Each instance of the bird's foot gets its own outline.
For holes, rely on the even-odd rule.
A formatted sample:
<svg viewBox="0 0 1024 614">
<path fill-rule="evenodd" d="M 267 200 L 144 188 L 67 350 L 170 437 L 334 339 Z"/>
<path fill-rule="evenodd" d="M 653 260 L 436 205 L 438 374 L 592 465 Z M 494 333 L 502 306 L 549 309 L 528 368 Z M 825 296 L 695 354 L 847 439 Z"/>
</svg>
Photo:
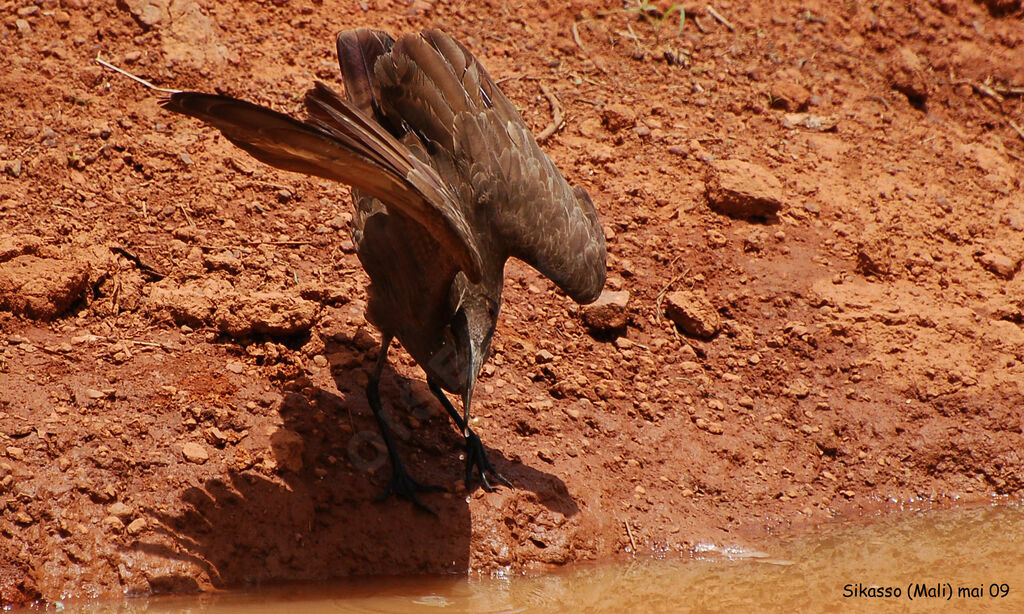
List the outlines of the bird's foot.
<svg viewBox="0 0 1024 614">
<path fill-rule="evenodd" d="M 474 471 L 479 476 L 481 484 L 485 491 L 492 492 L 494 488 L 489 481 L 487 476 L 488 472 L 497 480 L 509 487 L 513 487 L 512 483 L 494 468 L 487 457 L 484 447 L 478 435 L 469 428 L 466 438 L 466 476 L 465 481 L 466 489 L 469 490 Z"/>
<path fill-rule="evenodd" d="M 436 492 L 445 490 L 441 485 L 423 484 L 414 479 L 405 469 L 403 465 L 399 465 L 394 468 L 392 477 L 386 489 L 375 501 L 379 502 L 392 495 L 408 500 L 418 509 L 436 516 L 437 512 L 420 501 L 416 493 L 421 492 Z"/>
</svg>

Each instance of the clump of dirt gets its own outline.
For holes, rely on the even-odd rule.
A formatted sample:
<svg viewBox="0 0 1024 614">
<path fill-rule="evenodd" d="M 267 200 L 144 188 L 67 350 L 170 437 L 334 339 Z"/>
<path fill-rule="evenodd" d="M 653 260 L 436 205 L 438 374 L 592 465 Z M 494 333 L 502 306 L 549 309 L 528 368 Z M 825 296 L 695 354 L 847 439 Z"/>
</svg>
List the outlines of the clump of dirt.
<svg viewBox="0 0 1024 614">
<path fill-rule="evenodd" d="M 0 550 L 0 598 L 5 605 L 29 599 L 197 591 L 255 581 L 329 578 L 345 574 L 525 570 L 620 555 L 685 553 L 697 543 L 741 544 L 843 515 L 951 500 L 1020 497 L 1024 488 L 1024 274 L 1024 130 L 1024 17 L 1019 2 L 734 3 L 687 11 L 684 23 L 630 3 L 544 3 L 522 7 L 372 0 L 327 8 L 310 0 L 153 3 L 31 0 L 6 6 L 0 43 L 8 68 L 0 72 Z M 529 267 L 509 263 L 503 316 L 477 392 L 473 423 L 497 468 L 516 484 L 492 493 L 463 491 L 459 436 L 408 356 L 396 351 L 382 389 L 390 420 L 413 475 L 449 491 L 424 497 L 437 518 L 396 500 L 375 503 L 390 470 L 363 392 L 379 339 L 363 318 L 366 279 L 353 252 L 348 188 L 267 168 L 242 154 L 213 131 L 161 111 L 154 94 L 92 63 L 97 53 L 162 86 L 225 92 L 298 115 L 302 94 L 315 80 L 337 81 L 333 35 L 360 25 L 402 33 L 439 26 L 463 41 L 487 66 L 536 132 L 555 126 L 544 146 L 569 179 L 589 190 L 601 215 L 609 248 L 608 293 L 599 311 L 576 307 Z M 676 325 L 687 307 L 700 317 L 692 331 Z M 721 200 L 723 177 L 736 198 Z M 552 122 L 556 101 L 565 123 Z"/>
</svg>

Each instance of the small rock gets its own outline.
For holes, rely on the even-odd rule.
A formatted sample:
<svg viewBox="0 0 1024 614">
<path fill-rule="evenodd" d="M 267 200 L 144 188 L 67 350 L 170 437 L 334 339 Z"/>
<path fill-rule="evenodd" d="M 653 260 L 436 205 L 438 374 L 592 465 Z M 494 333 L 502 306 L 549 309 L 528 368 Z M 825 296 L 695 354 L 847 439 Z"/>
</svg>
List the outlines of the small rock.
<svg viewBox="0 0 1024 614">
<path fill-rule="evenodd" d="M 226 299 L 217 306 L 214 316 L 214 321 L 220 330 L 234 337 L 243 337 L 254 333 L 263 335 L 289 337 L 308 331 L 312 326 L 320 311 L 320 305 L 293 295 L 279 292 L 265 293 L 239 294 Z"/>
<path fill-rule="evenodd" d="M 132 508 L 122 502 L 118 501 L 108 507 L 107 511 L 111 515 L 119 518 L 123 520 L 129 518 L 133 513 Z"/>
<path fill-rule="evenodd" d="M 120 532 L 124 530 L 125 526 L 122 520 L 116 516 L 110 515 L 103 519 L 102 523 L 103 527 L 113 532 Z"/>
<path fill-rule="evenodd" d="M 88 285 L 90 267 L 88 263 L 72 259 L 43 258 L 32 255 L 22 255 L 0 264 L 0 308 L 35 319 L 52 320 L 65 312 L 82 297 Z"/>
<path fill-rule="evenodd" d="M 152 0 L 125 0 L 124 5 L 143 26 L 150 28 L 162 22 L 170 20 L 169 9 L 169 2 L 155 2 Z"/>
<path fill-rule="evenodd" d="M 703 295 L 689 291 L 676 291 L 665 295 L 665 313 L 676 325 L 681 331 L 690 336 L 705 339 L 712 339 L 722 329 L 721 318 L 717 311 Z"/>
<path fill-rule="evenodd" d="M 917 53 L 906 47 L 902 47 L 895 53 L 891 55 L 891 59 L 887 67 L 887 78 L 892 88 L 906 95 L 911 104 L 915 106 L 924 106 L 929 94 L 929 86 L 924 65 Z"/>
<path fill-rule="evenodd" d="M 20 177 L 22 170 L 22 161 L 19 159 L 12 159 L 14 160 L 9 160 L 4 163 L 4 169 L 7 174 L 14 178 Z"/>
<path fill-rule="evenodd" d="M 302 436 L 297 432 L 284 428 L 279 428 L 270 436 L 271 446 L 278 466 L 288 471 L 297 472 L 302 470 L 304 463 L 303 458 L 305 446 Z"/>
<path fill-rule="evenodd" d="M 28 525 L 33 524 L 34 520 L 31 515 L 24 511 L 19 511 L 14 514 L 14 519 L 16 523 L 23 525 Z"/>
<path fill-rule="evenodd" d="M 977 258 L 978 262 L 987 270 L 997 275 L 1006 279 L 1012 279 L 1020 267 L 1021 263 L 1010 258 L 1002 254 L 993 252 L 980 254 Z"/>
<path fill-rule="evenodd" d="M 209 270 L 224 270 L 231 273 L 239 273 L 243 268 L 242 261 L 229 251 L 207 254 L 203 258 L 203 264 Z"/>
<path fill-rule="evenodd" d="M 215 427 L 210 427 L 205 431 L 205 435 L 208 442 L 214 445 L 222 447 L 227 441 L 227 437 L 223 431 Z"/>
<path fill-rule="evenodd" d="M 774 217 L 782 207 L 783 195 L 781 182 L 769 171 L 763 167 L 739 160 L 721 160 L 709 163 L 710 170 L 706 183 L 706 196 L 710 207 L 714 210 L 730 217 L 742 219 L 762 219 Z"/>
<path fill-rule="evenodd" d="M 772 108 L 788 111 L 803 111 L 808 107 L 811 99 L 811 93 L 804 87 L 797 83 L 790 81 L 779 81 L 772 84 L 769 94 Z"/>
<path fill-rule="evenodd" d="M 30 25 L 28 21 L 24 19 L 17 19 L 15 22 L 16 29 L 21 36 L 27 36 L 31 34 L 32 30 Z"/>
<path fill-rule="evenodd" d="M 725 431 L 721 424 L 711 422 L 704 418 L 700 417 L 694 421 L 696 426 L 701 429 L 712 434 L 721 434 Z"/>
<path fill-rule="evenodd" d="M 547 350 L 543 349 L 537 352 L 535 358 L 537 363 L 540 364 L 550 363 L 554 359 L 554 355 Z"/>
<path fill-rule="evenodd" d="M 6 455 L 10 458 L 14 460 L 24 460 L 24 451 L 22 448 L 14 446 L 8 446 L 6 449 Z"/>
<path fill-rule="evenodd" d="M 630 107 L 620 104 L 609 104 L 604 107 L 601 112 L 601 118 L 602 124 L 611 132 L 615 132 L 633 127 L 636 122 L 636 116 L 634 111 Z"/>
<path fill-rule="evenodd" d="M 815 115 L 808 113 L 787 113 L 782 117 L 781 122 L 784 128 L 788 129 L 801 128 L 817 132 L 830 132 L 837 129 L 838 121 L 837 116 L 831 115 L 827 116 Z"/>
<path fill-rule="evenodd" d="M 147 523 L 145 519 L 141 518 L 137 518 L 127 525 L 126 530 L 130 535 L 137 535 L 146 529 Z"/>
<path fill-rule="evenodd" d="M 707 232 L 707 238 L 708 246 L 714 249 L 719 249 L 728 246 L 728 239 L 722 232 L 712 229 Z"/>
<path fill-rule="evenodd" d="M 328 222 L 328 226 L 335 230 L 340 230 L 349 226 L 352 218 L 351 214 L 343 213 L 334 217 Z"/>
<path fill-rule="evenodd" d="M 584 307 L 582 311 L 582 318 L 585 325 L 594 332 L 602 334 L 616 333 L 624 330 L 628 322 L 628 316 L 627 307 L 630 296 L 628 290 L 616 291 L 605 290 L 594 303 Z"/>
<path fill-rule="evenodd" d="M 746 252 L 759 252 L 763 251 L 767 242 L 768 236 L 767 232 L 762 228 L 754 228 L 744 241 L 743 250 Z"/>
<path fill-rule="evenodd" d="M 810 394 L 811 390 L 807 382 L 802 380 L 798 380 L 788 385 L 788 392 L 797 398 L 805 398 Z"/>
<path fill-rule="evenodd" d="M 197 464 L 203 464 L 209 460 L 209 454 L 204 446 L 194 442 L 187 442 L 182 447 L 182 453 L 184 458 L 188 461 Z"/>
<path fill-rule="evenodd" d="M 864 232 L 857 244 L 856 251 L 856 261 L 855 270 L 865 276 L 887 277 L 893 275 L 900 266 L 896 249 L 897 247 L 887 234 L 878 230 L 873 226 L 869 226 Z"/>
<path fill-rule="evenodd" d="M 328 365 L 328 361 L 326 357 L 322 354 L 318 354 L 313 357 L 313 361 L 315 365 L 319 368 L 323 368 Z"/>
<path fill-rule="evenodd" d="M 225 367 L 226 370 L 233 373 L 240 374 L 244 372 L 245 366 L 241 362 L 233 361 L 228 363 Z"/>
</svg>

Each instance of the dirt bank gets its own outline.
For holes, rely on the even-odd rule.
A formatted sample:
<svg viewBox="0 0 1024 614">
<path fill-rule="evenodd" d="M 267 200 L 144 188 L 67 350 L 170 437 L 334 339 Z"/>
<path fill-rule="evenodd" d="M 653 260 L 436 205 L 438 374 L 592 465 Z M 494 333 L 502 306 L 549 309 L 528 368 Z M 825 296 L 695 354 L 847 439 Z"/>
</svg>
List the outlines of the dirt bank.
<svg viewBox="0 0 1024 614">
<path fill-rule="evenodd" d="M 3 3 L 0 40 L 0 363 L 0 601 L 201 590 L 244 582 L 385 573 L 521 570 L 636 552 L 672 555 L 703 541 L 741 545 L 771 532 L 852 513 L 963 498 L 1020 497 L 1024 484 L 1024 196 L 1024 10 L 1019 1 L 715 3 L 717 16 L 694 4 L 678 34 L 679 14 L 643 16 L 616 3 L 317 2 L 27 0 Z M 217 90 L 299 114 L 301 94 L 317 79 L 338 82 L 332 39 L 338 31 L 362 25 L 404 32 L 439 26 L 462 40 L 479 56 L 538 133 L 552 121 L 546 85 L 564 111 L 565 123 L 544 145 L 567 176 L 591 192 L 609 237 L 609 290 L 629 293 L 622 330 L 594 335 L 580 310 L 531 269 L 512 262 L 494 352 L 477 391 L 475 428 L 516 489 L 464 493 L 458 434 L 425 389 L 420 371 L 402 350 L 395 351 L 383 390 L 412 473 L 451 492 L 426 497 L 439 519 L 394 500 L 374 503 L 387 473 L 363 390 L 379 336 L 363 320 L 365 278 L 348 239 L 350 209 L 347 188 L 267 168 L 240 153 L 213 131 L 161 111 L 154 95 L 92 63 L 97 53 L 165 87 Z"/>
</svg>

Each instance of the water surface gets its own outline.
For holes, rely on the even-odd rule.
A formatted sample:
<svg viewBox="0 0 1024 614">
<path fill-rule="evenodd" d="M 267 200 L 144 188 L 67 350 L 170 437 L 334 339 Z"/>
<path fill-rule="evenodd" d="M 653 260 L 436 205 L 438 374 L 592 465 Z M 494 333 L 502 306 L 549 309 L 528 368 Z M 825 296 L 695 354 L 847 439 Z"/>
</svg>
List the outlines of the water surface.
<svg viewBox="0 0 1024 614">
<path fill-rule="evenodd" d="M 761 552 L 705 545 L 684 559 L 579 566 L 540 576 L 473 579 L 446 577 L 424 577 L 351 580 L 326 586 L 304 585 L 184 598 L 148 598 L 116 603 L 66 603 L 55 608 L 70 613 L 164 613 L 255 614 L 277 612 L 312 614 L 359 612 L 385 613 L 614 612 L 936 612 L 1024 612 L 1024 509 L 1019 504 L 914 513 L 903 517 L 826 527 L 816 534 L 774 540 Z"/>
</svg>

